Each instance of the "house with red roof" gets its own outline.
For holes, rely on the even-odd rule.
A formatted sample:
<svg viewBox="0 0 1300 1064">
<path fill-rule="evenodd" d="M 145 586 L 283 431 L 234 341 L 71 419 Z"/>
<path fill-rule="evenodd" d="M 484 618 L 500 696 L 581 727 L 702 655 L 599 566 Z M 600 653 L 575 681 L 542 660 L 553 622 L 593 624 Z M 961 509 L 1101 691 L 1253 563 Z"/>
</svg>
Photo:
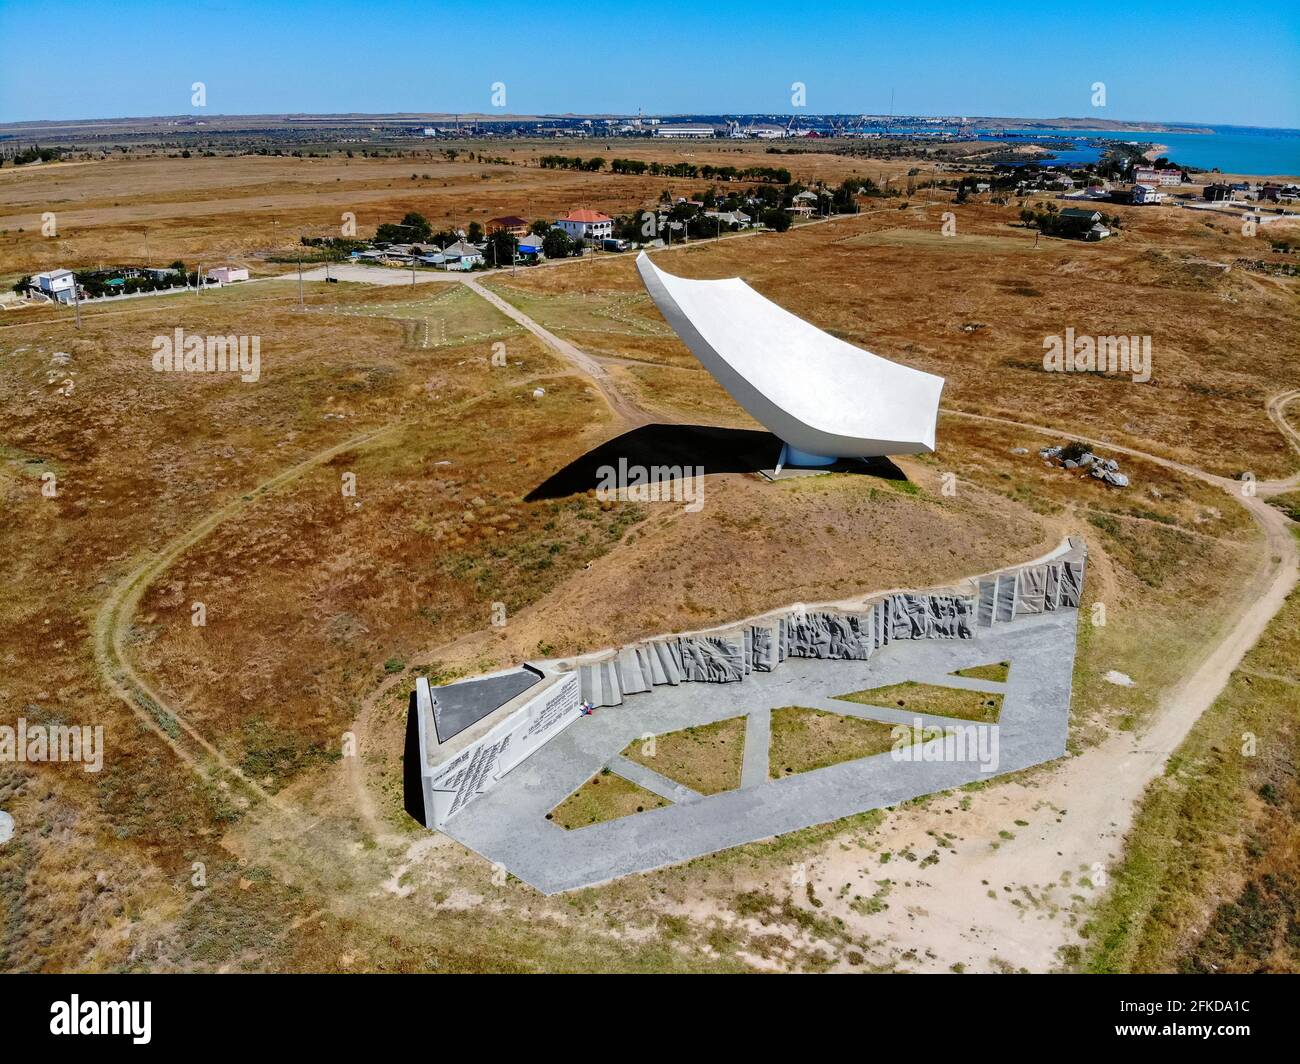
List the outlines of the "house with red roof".
<svg viewBox="0 0 1300 1064">
<path fill-rule="evenodd" d="M 612 237 L 613 222 L 612 218 L 600 212 L 586 209 L 571 210 L 565 217 L 556 220 L 555 225 L 560 228 L 572 239 L 580 239 L 601 240 Z"/>
<path fill-rule="evenodd" d="M 529 225 L 526 219 L 516 216 L 503 216 L 490 219 L 486 224 L 486 233 L 489 237 L 499 231 L 505 231 L 518 238 L 528 235 Z"/>
</svg>

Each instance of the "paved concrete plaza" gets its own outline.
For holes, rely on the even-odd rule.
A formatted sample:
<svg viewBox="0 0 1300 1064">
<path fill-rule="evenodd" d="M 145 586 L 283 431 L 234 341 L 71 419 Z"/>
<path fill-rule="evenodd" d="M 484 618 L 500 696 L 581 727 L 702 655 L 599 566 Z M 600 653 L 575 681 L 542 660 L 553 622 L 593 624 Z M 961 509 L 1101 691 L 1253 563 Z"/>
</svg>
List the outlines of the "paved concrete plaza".
<svg viewBox="0 0 1300 1064">
<path fill-rule="evenodd" d="M 1070 608 L 976 630 L 975 639 L 896 641 L 878 650 L 868 661 L 787 658 L 775 672 L 750 674 L 742 683 L 659 686 L 578 720 L 445 824 L 446 833 L 546 894 L 579 888 L 697 858 L 703 855 L 1025 768 L 1065 754 L 1078 612 Z M 1005 694 L 998 729 L 998 763 L 990 773 L 973 760 L 897 761 L 889 752 L 775 780 L 767 779 L 771 709 L 800 705 L 895 724 L 912 724 L 914 713 L 835 700 L 836 695 L 911 680 Z M 635 739 L 739 716 L 748 717 L 741 788 L 705 797 L 619 755 Z M 604 767 L 673 802 L 668 806 L 569 831 L 545 815 Z M 1006 660 L 1012 663 L 1006 684 L 951 677 L 954 670 Z M 968 721 L 923 716 L 926 725 L 971 725 Z"/>
</svg>

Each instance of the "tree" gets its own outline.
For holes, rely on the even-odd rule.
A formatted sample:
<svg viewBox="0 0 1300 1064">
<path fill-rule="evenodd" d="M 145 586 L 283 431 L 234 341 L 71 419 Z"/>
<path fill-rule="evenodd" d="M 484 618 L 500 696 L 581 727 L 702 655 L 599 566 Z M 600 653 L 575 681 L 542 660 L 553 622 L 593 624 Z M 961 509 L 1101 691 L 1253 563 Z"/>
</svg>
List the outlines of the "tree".
<svg viewBox="0 0 1300 1064">
<path fill-rule="evenodd" d="M 477 244 L 482 242 L 484 238 L 484 231 L 482 225 L 476 221 L 471 221 L 467 229 L 467 234 L 466 239 L 471 243 Z"/>
<path fill-rule="evenodd" d="M 763 225 L 779 233 L 785 232 L 791 227 L 792 221 L 790 214 L 783 210 L 773 209 L 762 212 L 761 221 Z"/>
<path fill-rule="evenodd" d="M 387 223 L 379 226 L 376 231 L 376 241 L 383 243 L 410 242 L 428 242 L 433 234 L 430 223 L 418 212 L 408 212 L 397 225 Z"/>
<path fill-rule="evenodd" d="M 507 266 L 513 263 L 518 243 L 515 237 L 506 230 L 499 230 L 488 237 L 488 244 L 485 254 L 486 261 L 497 266 Z"/>
<path fill-rule="evenodd" d="M 573 253 L 573 243 L 565 232 L 558 228 L 553 228 L 544 235 L 542 249 L 546 257 L 553 259 L 567 257 Z"/>
<path fill-rule="evenodd" d="M 530 234 L 545 236 L 551 228 L 551 224 L 541 218 L 533 222 L 529 229 Z"/>
<path fill-rule="evenodd" d="M 859 182 L 851 178 L 847 178 L 833 192 L 831 198 L 831 208 L 833 212 L 842 214 L 847 213 L 857 213 L 859 208 L 855 197 Z"/>
</svg>

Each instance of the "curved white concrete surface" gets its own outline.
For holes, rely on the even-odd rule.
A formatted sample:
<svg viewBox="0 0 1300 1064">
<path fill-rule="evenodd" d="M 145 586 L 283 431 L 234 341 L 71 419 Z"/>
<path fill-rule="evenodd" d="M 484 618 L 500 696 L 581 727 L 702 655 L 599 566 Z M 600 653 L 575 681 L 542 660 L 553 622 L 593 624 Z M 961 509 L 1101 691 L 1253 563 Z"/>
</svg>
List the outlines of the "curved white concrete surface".
<svg viewBox="0 0 1300 1064">
<path fill-rule="evenodd" d="M 863 457 L 933 452 L 937 414 L 944 379 L 890 361 L 831 336 L 760 295 L 739 278 L 700 281 L 682 278 L 661 271 L 643 251 L 636 262 L 644 284 L 664 317 L 698 359 L 749 414 L 792 447 L 812 455 Z"/>
</svg>

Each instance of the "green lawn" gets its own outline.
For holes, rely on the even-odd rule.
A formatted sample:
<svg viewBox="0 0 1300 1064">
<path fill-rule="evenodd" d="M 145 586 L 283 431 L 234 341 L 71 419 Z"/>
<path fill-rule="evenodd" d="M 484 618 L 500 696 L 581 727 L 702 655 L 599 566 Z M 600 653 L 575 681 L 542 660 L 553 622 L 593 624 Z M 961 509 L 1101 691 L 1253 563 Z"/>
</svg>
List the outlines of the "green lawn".
<svg viewBox="0 0 1300 1064">
<path fill-rule="evenodd" d="M 1006 682 L 1009 673 L 1010 661 L 1001 662 L 982 665 L 954 671 L 952 675 L 968 678 L 979 679 L 997 682 Z"/>
<path fill-rule="evenodd" d="M 845 716 L 810 708 L 791 706 L 773 710 L 771 716 L 771 741 L 769 759 L 769 775 L 774 779 L 890 751 L 894 744 L 894 726 L 880 722 Z"/>
<path fill-rule="evenodd" d="M 607 770 L 602 770 L 570 795 L 548 815 L 549 819 L 568 829 L 574 829 L 669 805 L 666 800 Z"/>
<path fill-rule="evenodd" d="M 946 687 L 910 681 L 897 684 L 855 692 L 837 697 L 843 700 L 889 708 L 899 708 L 910 712 L 970 720 L 982 723 L 996 723 L 999 717 L 1004 695 Z"/>
<path fill-rule="evenodd" d="M 637 739 L 622 752 L 624 756 L 702 794 L 713 794 L 739 787 L 743 760 L 746 718 L 736 717 L 706 725 L 692 727 L 654 737 L 652 743 Z"/>
</svg>

